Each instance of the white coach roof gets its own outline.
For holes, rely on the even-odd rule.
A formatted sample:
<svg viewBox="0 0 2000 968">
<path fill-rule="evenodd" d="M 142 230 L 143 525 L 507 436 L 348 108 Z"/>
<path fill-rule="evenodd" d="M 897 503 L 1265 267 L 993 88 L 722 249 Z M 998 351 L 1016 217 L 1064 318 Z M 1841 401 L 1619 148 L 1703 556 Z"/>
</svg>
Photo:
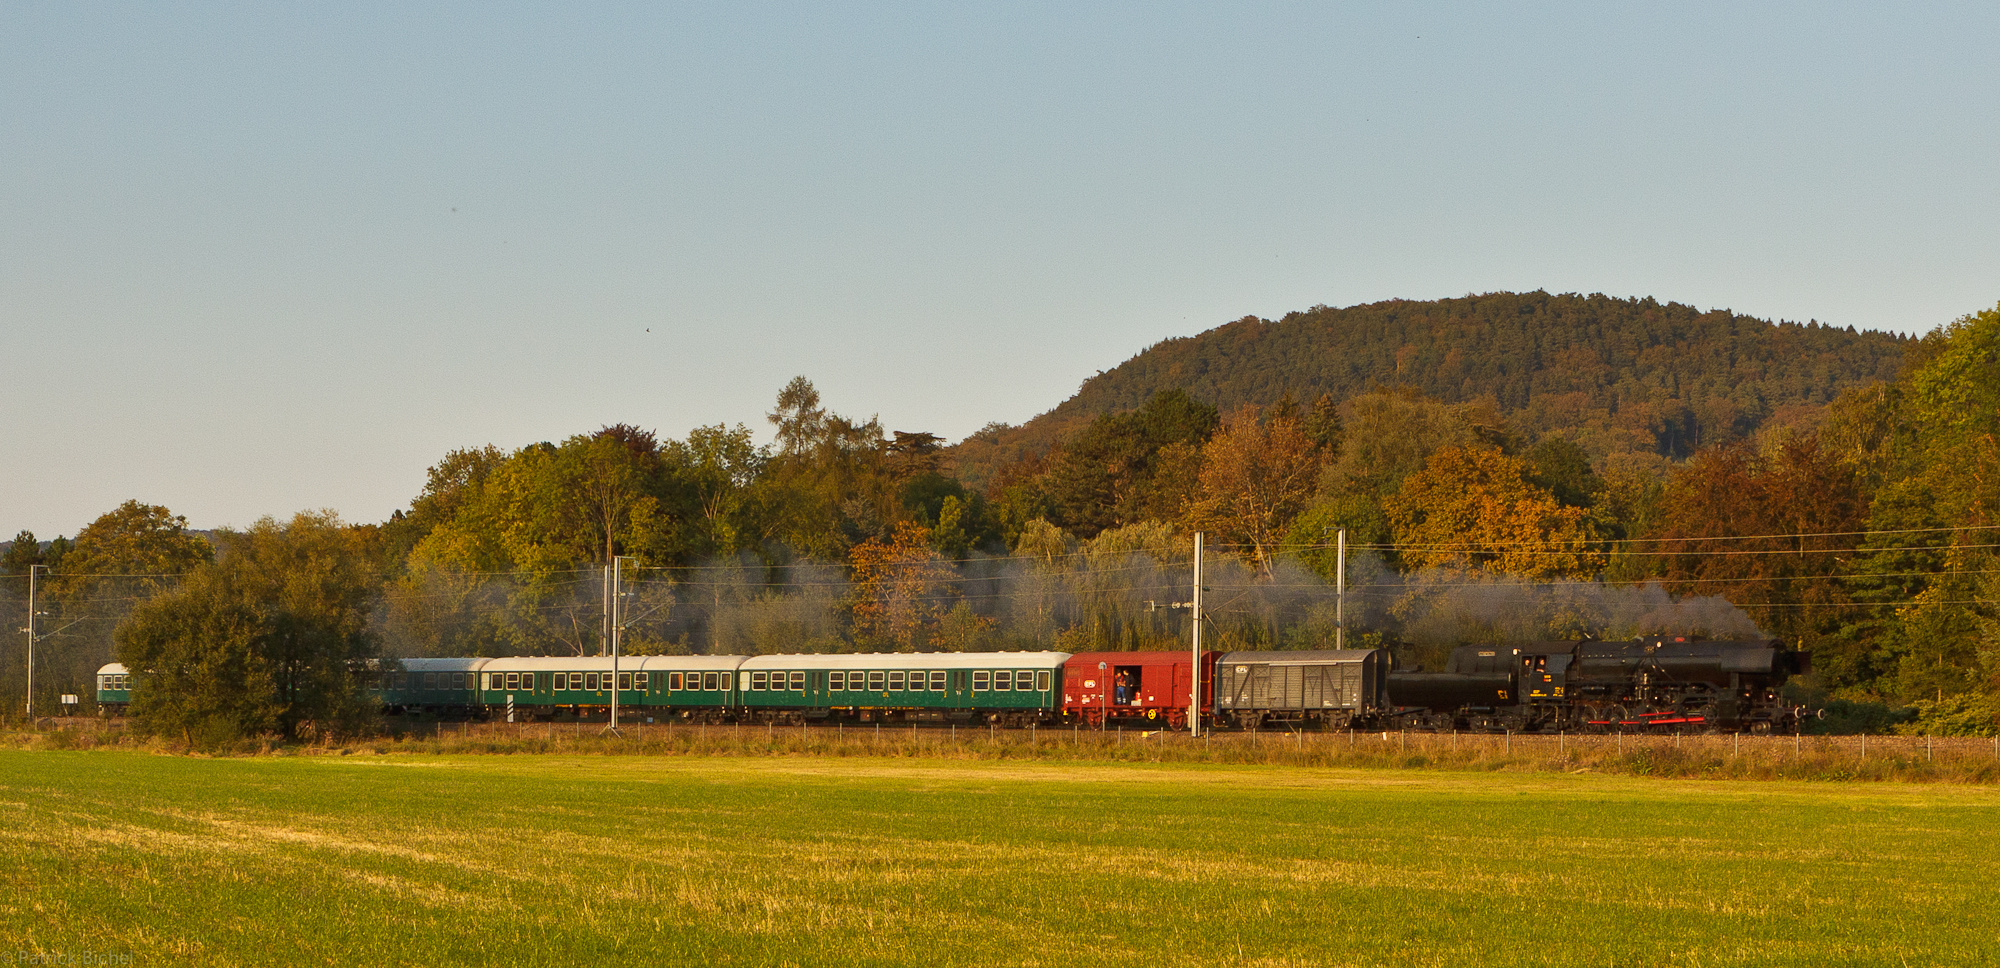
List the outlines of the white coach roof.
<svg viewBox="0 0 2000 968">
<path fill-rule="evenodd" d="M 426 658 L 406 658 L 398 660 L 401 664 L 403 670 L 409 672 L 427 672 L 454 671 L 458 672 L 477 671 L 493 660 L 482 657 L 430 657 Z"/>
<path fill-rule="evenodd" d="M 750 657 L 740 665 L 743 671 L 779 669 L 787 670 L 852 669 L 870 670 L 921 669 L 931 670 L 974 669 L 1055 669 L 1069 658 L 1069 652 L 978 652 L 775 654 Z"/>
<path fill-rule="evenodd" d="M 617 668 L 620 672 L 658 671 L 694 671 L 735 670 L 746 657 L 734 655 L 701 655 L 647 656 L 633 655 L 619 657 Z M 612 670 L 612 658 L 608 656 L 585 656 L 559 657 L 517 657 L 493 659 L 484 666 L 484 672 L 553 672 L 558 671 L 607 672 Z"/>
</svg>

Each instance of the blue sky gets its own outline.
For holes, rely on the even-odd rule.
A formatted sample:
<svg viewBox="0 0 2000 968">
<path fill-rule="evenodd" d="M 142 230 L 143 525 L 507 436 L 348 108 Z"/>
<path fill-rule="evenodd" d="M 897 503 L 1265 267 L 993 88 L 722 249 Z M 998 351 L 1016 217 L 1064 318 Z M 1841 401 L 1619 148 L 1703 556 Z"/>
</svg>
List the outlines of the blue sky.
<svg viewBox="0 0 2000 968">
<path fill-rule="evenodd" d="M 378 521 L 416 495 L 426 467 L 453 446 L 521 446 L 624 420 L 674 436 L 717 421 L 756 426 L 784 381 L 805 373 L 836 410 L 957 439 L 991 420 L 1021 422 L 1151 343 L 1254 313 L 1506 289 L 1645 295 L 1772 317 L 1919 333 L 2000 299 L 2000 75 L 1991 48 L 2000 13 L 1992 4 L 1030 4 L 0 4 L 0 237 L 0 530 L 68 534 L 128 497 L 167 505 L 205 528 L 320 506 Z"/>
</svg>

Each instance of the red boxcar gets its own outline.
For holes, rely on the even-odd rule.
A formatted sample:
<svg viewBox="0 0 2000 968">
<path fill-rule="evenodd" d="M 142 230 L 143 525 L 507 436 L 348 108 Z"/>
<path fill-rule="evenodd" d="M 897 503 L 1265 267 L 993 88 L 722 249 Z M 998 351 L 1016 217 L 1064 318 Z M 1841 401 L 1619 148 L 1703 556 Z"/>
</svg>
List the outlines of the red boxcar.
<svg viewBox="0 0 2000 968">
<path fill-rule="evenodd" d="M 1186 729 L 1192 682 L 1192 657 L 1190 651 L 1076 653 L 1064 663 L 1063 713 L 1098 729 L 1109 723 L 1132 722 L 1178 729 Z M 1220 652 L 1208 651 L 1201 656 L 1202 705 L 1212 707 L 1210 694 L 1215 663 Z"/>
</svg>

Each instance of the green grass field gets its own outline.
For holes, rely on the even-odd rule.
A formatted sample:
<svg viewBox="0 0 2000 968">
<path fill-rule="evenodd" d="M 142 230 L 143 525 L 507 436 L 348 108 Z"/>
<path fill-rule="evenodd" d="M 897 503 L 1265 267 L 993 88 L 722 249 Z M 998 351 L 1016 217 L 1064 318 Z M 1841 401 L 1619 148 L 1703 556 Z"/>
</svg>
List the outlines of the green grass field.
<svg viewBox="0 0 2000 968">
<path fill-rule="evenodd" d="M 202 759 L 101 751 L 0 753 L 0 952 L 15 963 L 125 964 L 1146 965 L 1691 965 L 1986 964 L 2000 951 L 2000 790 L 1944 785 L 1717 782 L 1578 775 L 914 759 L 415 755 Z"/>
</svg>

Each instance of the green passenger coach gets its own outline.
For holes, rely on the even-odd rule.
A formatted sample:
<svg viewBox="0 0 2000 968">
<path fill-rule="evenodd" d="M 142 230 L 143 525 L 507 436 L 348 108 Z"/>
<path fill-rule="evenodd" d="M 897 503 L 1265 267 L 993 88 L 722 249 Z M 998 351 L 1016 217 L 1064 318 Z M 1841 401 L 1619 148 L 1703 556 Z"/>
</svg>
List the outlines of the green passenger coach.
<svg viewBox="0 0 2000 968">
<path fill-rule="evenodd" d="M 737 704 L 734 673 L 743 656 L 632 656 L 619 659 L 615 673 L 610 656 L 583 657 L 526 657 L 493 659 L 481 671 L 481 702 L 502 717 L 511 715 L 514 721 L 555 716 L 594 717 L 608 712 L 615 689 L 622 717 L 629 716 L 636 721 L 664 717 L 693 721 L 719 721 L 731 715 Z"/>
<path fill-rule="evenodd" d="M 388 712 L 402 714 L 467 715 L 479 704 L 478 674 L 490 658 L 406 658 L 394 664 L 401 666 L 382 672 L 380 678 L 381 703 Z"/>
<path fill-rule="evenodd" d="M 1054 652 L 994 652 L 768 655 L 746 658 L 737 670 L 737 691 L 745 718 L 755 721 L 796 722 L 808 720 L 986 722 L 1014 725 L 1053 721 L 1058 715 L 1061 668 L 1069 654 Z"/>
</svg>

